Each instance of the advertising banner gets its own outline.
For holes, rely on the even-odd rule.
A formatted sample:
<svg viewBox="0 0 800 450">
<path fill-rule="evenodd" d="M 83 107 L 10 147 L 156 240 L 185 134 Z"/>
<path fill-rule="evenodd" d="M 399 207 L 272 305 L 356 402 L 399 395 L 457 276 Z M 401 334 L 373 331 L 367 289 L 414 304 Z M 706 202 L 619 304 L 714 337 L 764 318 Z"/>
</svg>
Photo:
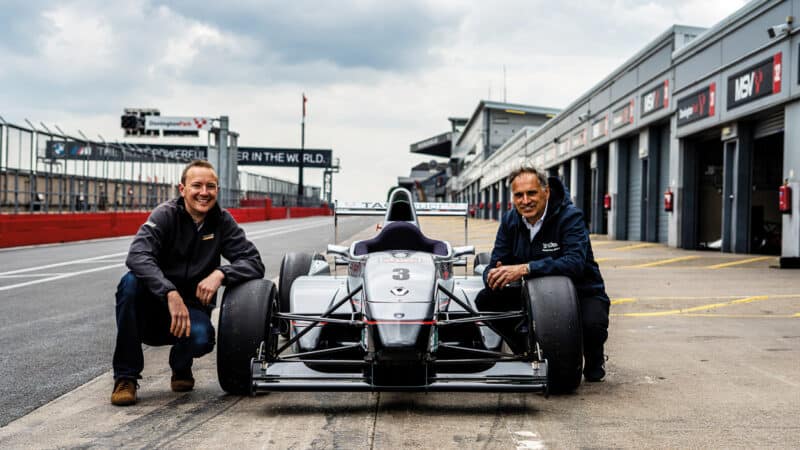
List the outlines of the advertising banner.
<svg viewBox="0 0 800 450">
<path fill-rule="evenodd" d="M 678 100 L 677 109 L 677 125 L 681 126 L 715 115 L 715 101 L 716 87 L 715 83 L 711 83 L 710 85 L 683 98 Z"/>
<path fill-rule="evenodd" d="M 238 165 L 247 165 L 279 166 L 290 167 L 298 167 L 300 160 L 300 149 L 278 148 L 268 148 L 240 147 L 238 153 Z M 332 150 L 328 149 L 305 149 L 303 152 L 303 163 L 304 167 L 313 168 L 323 168 L 331 166 L 332 154 Z"/>
<path fill-rule="evenodd" d="M 782 52 L 775 55 L 729 77 L 727 83 L 727 109 L 730 110 L 760 98 L 781 92 L 781 80 Z"/>
<path fill-rule="evenodd" d="M 595 140 L 604 137 L 608 134 L 608 115 L 600 118 L 592 123 L 592 140 Z"/>
<path fill-rule="evenodd" d="M 105 146 L 100 144 L 75 141 L 55 141 L 51 140 L 46 142 L 45 157 L 49 159 L 73 159 L 103 161 L 129 161 L 158 162 L 203 159 L 207 158 L 207 147 L 167 144 L 127 146 L 116 144 L 112 146 Z M 238 147 L 238 165 L 278 166 L 283 167 L 299 167 L 300 149 L 249 147 Z M 313 168 L 325 168 L 331 166 L 332 158 L 332 149 L 305 149 L 303 157 L 304 167 Z"/>
<path fill-rule="evenodd" d="M 631 98 L 630 102 L 612 112 L 612 129 L 616 130 L 623 127 L 633 123 L 634 115 L 633 116 L 634 106 L 634 102 Z"/>
<path fill-rule="evenodd" d="M 669 101 L 669 80 L 664 80 L 663 85 L 658 86 L 641 96 L 641 116 L 643 117 L 655 112 L 659 111 L 668 107 Z"/>
<path fill-rule="evenodd" d="M 186 131 L 209 130 L 212 128 L 212 118 L 202 117 L 174 117 L 149 115 L 145 117 L 145 130 L 152 130 Z"/>
</svg>

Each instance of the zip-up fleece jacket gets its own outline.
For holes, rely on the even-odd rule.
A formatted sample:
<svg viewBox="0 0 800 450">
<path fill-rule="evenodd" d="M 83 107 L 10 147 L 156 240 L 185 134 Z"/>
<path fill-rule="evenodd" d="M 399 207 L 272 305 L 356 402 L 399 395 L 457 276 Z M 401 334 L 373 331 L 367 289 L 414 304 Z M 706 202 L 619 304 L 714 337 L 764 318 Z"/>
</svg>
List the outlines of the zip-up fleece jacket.
<svg viewBox="0 0 800 450">
<path fill-rule="evenodd" d="M 548 179 L 550 195 L 544 221 L 541 228 L 531 242 L 529 228 L 524 223 L 524 219 L 515 208 L 504 214 L 498 230 L 490 262 L 483 274 L 484 283 L 488 288 L 487 279 L 489 271 L 500 261 L 503 265 L 528 264 L 530 270 L 526 278 L 554 275 L 562 275 L 570 277 L 574 284 L 579 298 L 596 297 L 609 301 L 598 265 L 594 259 L 588 232 L 585 225 L 582 211 L 571 202 L 564 186 L 558 178 L 552 177 Z"/>
<path fill-rule="evenodd" d="M 221 270 L 225 275 L 223 285 L 239 283 L 247 280 L 263 278 L 265 270 L 258 251 L 252 242 L 246 239 L 244 232 L 235 221 L 229 212 L 216 205 L 207 213 L 199 232 L 192 218 L 186 210 L 183 197 L 167 201 L 156 207 L 134 237 L 126 261 L 127 266 L 140 282 L 144 283 L 150 292 L 165 301 L 168 291 L 177 290 L 187 305 L 203 308 L 195 294 L 197 285 L 215 269 Z M 224 256 L 230 263 L 222 266 L 220 256 Z M 211 301 L 211 308 L 217 302 Z"/>
</svg>

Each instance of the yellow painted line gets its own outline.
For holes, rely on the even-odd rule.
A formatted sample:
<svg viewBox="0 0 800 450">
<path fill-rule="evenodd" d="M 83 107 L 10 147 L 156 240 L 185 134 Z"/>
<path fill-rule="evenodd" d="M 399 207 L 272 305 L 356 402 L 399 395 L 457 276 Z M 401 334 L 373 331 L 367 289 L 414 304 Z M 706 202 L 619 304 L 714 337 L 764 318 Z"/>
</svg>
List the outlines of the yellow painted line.
<svg viewBox="0 0 800 450">
<path fill-rule="evenodd" d="M 633 317 L 650 317 L 682 314 L 713 309 L 756 301 L 766 300 L 770 297 L 766 296 L 754 296 L 727 302 L 710 304 L 689 308 L 654 312 L 632 313 L 625 313 L 624 316 Z"/>
<path fill-rule="evenodd" d="M 680 314 L 681 317 L 698 317 L 721 318 L 757 318 L 780 319 L 800 318 L 800 313 L 792 315 L 785 314 L 781 315 L 775 314 L 726 314 L 710 313 L 706 314 L 700 313 L 689 313 L 687 314 Z M 611 313 L 610 316 L 619 317 L 629 316 L 629 314 L 623 313 Z"/>
<path fill-rule="evenodd" d="M 629 245 L 612 249 L 616 251 L 628 250 L 644 248 L 653 247 L 658 245 L 659 244 L 651 243 L 641 243 L 637 244 Z"/>
<path fill-rule="evenodd" d="M 716 269 L 754 262 L 762 261 L 775 258 L 771 256 L 764 256 L 751 258 L 735 261 L 713 265 L 706 267 L 708 269 Z"/>
<path fill-rule="evenodd" d="M 708 314 L 685 314 L 685 316 L 692 317 L 707 317 L 730 318 L 796 318 L 800 317 L 800 315 L 776 314 L 726 314 L 710 313 Z"/>
<path fill-rule="evenodd" d="M 698 256 L 682 256 L 684 257 L 679 257 L 662 260 L 642 264 L 622 267 L 626 269 L 641 268 L 645 268 L 659 266 L 682 261 L 687 261 L 701 258 Z"/>
<path fill-rule="evenodd" d="M 743 295 L 730 295 L 708 296 L 664 296 L 642 297 L 638 297 L 639 300 L 646 301 L 673 300 L 712 300 L 717 299 L 721 300 L 732 299 L 738 299 L 744 297 L 749 297 L 749 295 L 741 294 Z M 800 298 L 800 294 L 770 294 L 769 299 L 785 299 Z"/>
<path fill-rule="evenodd" d="M 603 258 L 597 258 L 596 257 L 595 262 L 600 263 L 618 259 L 620 258 L 609 257 L 605 257 Z"/>
<path fill-rule="evenodd" d="M 620 298 L 616 299 L 612 299 L 611 301 L 611 305 L 616 305 L 628 303 L 636 302 L 637 298 Z"/>
<path fill-rule="evenodd" d="M 591 243 L 592 247 L 608 245 L 613 243 L 616 241 L 604 241 L 600 240 L 596 241 L 592 240 Z"/>
</svg>

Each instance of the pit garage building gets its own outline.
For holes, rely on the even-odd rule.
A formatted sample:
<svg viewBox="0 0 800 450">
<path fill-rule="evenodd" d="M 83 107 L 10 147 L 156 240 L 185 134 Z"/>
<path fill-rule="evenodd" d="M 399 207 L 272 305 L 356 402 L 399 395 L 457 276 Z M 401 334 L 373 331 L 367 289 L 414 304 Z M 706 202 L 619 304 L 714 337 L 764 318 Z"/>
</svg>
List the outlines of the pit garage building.
<svg viewBox="0 0 800 450">
<path fill-rule="evenodd" d="M 800 12 L 800 0 L 754 0 L 710 29 L 680 26 L 671 27 L 547 123 L 534 129 L 520 129 L 499 147 L 474 160 L 449 181 L 450 199 L 483 207 L 480 216 L 498 218 L 486 207 L 509 200 L 507 176 L 514 164 L 525 158 L 565 181 L 574 202 L 584 210 L 590 231 L 619 239 L 664 243 L 679 248 L 780 255 L 781 267 L 800 267 L 800 100 L 800 27 L 795 28 L 795 18 Z M 464 154 L 470 149 L 458 143 L 452 155 Z"/>
</svg>

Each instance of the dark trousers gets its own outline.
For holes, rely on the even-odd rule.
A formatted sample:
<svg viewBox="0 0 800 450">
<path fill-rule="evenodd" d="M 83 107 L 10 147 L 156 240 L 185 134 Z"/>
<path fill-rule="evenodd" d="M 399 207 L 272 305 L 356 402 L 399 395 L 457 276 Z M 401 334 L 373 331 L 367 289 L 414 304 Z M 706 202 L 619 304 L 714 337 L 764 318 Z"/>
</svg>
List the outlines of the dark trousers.
<svg viewBox="0 0 800 450">
<path fill-rule="evenodd" d="M 602 297 L 579 297 L 583 336 L 584 354 L 586 358 L 597 358 L 603 355 L 603 346 L 608 337 L 609 311 L 609 302 Z M 501 311 L 524 310 L 522 303 L 522 286 L 518 287 L 507 287 L 497 290 L 485 288 L 478 293 L 475 302 L 480 311 Z M 520 319 L 506 319 L 494 321 L 494 325 L 504 334 L 513 341 L 508 343 L 510 348 L 516 352 L 524 350 L 527 330 L 527 324 Z"/>
<path fill-rule="evenodd" d="M 139 379 L 144 365 L 142 344 L 153 346 L 172 345 L 169 358 L 169 365 L 174 370 L 186 370 L 191 368 L 193 359 L 205 355 L 213 350 L 215 343 L 215 332 L 208 312 L 198 308 L 188 307 L 191 325 L 189 337 L 177 338 L 170 333 L 171 318 L 166 301 L 156 297 L 130 272 L 121 278 L 116 294 L 116 312 L 117 332 L 116 345 L 113 358 L 114 379 L 124 378 Z"/>
</svg>

